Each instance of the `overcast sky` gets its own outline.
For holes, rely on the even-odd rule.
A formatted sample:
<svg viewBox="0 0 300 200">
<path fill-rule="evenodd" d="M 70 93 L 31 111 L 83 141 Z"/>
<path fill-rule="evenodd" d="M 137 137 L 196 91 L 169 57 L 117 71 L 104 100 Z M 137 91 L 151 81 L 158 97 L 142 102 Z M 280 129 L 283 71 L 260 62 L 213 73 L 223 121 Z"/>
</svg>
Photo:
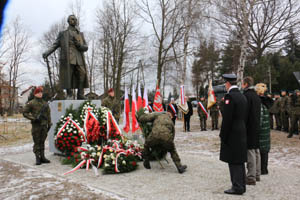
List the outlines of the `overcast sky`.
<svg viewBox="0 0 300 200">
<path fill-rule="evenodd" d="M 4 22 L 4 26 L 19 16 L 22 22 L 26 28 L 32 33 L 32 37 L 33 41 L 37 42 L 42 36 L 45 32 L 49 30 L 50 26 L 71 14 L 70 11 L 70 6 L 73 2 L 75 5 L 76 0 L 10 0 L 6 8 Z M 33 49 L 33 57 L 26 67 L 26 71 L 30 71 L 30 74 L 23 77 L 26 81 L 25 85 L 20 86 L 24 89 L 30 85 L 39 85 L 43 83 L 46 77 L 46 68 L 37 61 L 37 57 L 42 54 L 41 50 L 39 48 L 37 44 Z M 95 12 L 98 7 L 102 5 L 102 0 L 83 0 L 84 22 L 83 31 L 91 30 L 94 25 L 95 21 Z"/>
</svg>

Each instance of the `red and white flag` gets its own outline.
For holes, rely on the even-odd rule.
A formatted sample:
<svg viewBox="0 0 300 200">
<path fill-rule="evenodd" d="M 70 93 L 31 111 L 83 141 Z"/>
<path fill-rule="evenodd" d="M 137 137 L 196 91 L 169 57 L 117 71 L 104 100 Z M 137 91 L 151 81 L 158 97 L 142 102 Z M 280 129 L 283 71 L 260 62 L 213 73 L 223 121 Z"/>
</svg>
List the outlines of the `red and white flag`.
<svg viewBox="0 0 300 200">
<path fill-rule="evenodd" d="M 163 109 L 162 102 L 162 98 L 160 93 L 160 89 L 158 87 L 157 85 L 156 92 L 154 99 L 153 108 L 156 112 L 161 112 L 165 111 Z"/>
<path fill-rule="evenodd" d="M 129 132 L 130 128 L 130 118 L 129 120 L 130 107 L 128 95 L 127 88 L 125 88 L 124 108 L 123 121 L 123 130 L 127 133 Z"/>
<path fill-rule="evenodd" d="M 138 86 L 138 95 L 137 106 L 137 110 L 140 110 L 138 109 L 143 108 L 143 103 L 141 94 L 140 83 Z"/>
<path fill-rule="evenodd" d="M 132 118 L 132 133 L 133 133 L 140 128 L 139 127 L 139 126 L 137 122 L 135 114 L 136 114 L 137 109 L 136 96 L 135 90 L 134 88 L 136 87 L 133 87 L 132 90 L 132 112 L 131 110 Z"/>
<path fill-rule="evenodd" d="M 184 85 L 181 85 L 180 88 L 180 96 L 181 102 L 180 103 L 181 105 L 185 105 L 185 98 Z"/>
<path fill-rule="evenodd" d="M 203 104 L 199 101 L 198 103 L 202 111 L 205 113 L 206 117 L 207 119 L 208 117 L 208 113 L 205 108 Z"/>
<path fill-rule="evenodd" d="M 147 90 L 146 86 L 144 86 L 144 90 L 143 101 L 143 107 L 147 107 L 148 105 L 148 99 Z"/>
<path fill-rule="evenodd" d="M 210 109 L 216 102 L 216 98 L 212 85 L 212 80 L 209 81 L 208 96 L 208 101 L 207 108 Z"/>
</svg>

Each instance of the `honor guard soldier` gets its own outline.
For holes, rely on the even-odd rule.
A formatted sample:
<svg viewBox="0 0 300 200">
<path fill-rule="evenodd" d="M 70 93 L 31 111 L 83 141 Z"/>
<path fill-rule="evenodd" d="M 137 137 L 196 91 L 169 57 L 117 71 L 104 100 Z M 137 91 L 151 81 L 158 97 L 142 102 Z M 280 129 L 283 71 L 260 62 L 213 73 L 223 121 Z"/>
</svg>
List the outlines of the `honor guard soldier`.
<svg viewBox="0 0 300 200">
<path fill-rule="evenodd" d="M 288 114 L 289 108 L 289 97 L 287 95 L 286 91 L 284 90 L 281 91 L 280 108 L 280 113 L 282 125 L 282 128 L 284 132 L 288 132 L 289 130 L 289 121 L 288 117 L 289 118 Z"/>
<path fill-rule="evenodd" d="M 110 109 L 114 117 L 119 124 L 120 114 L 120 110 L 121 108 L 119 103 L 115 97 L 114 89 L 112 88 L 111 87 L 108 91 L 108 95 L 103 101 L 100 105 L 106 107 Z"/>
<path fill-rule="evenodd" d="M 169 112 L 171 114 L 172 118 L 171 118 L 175 126 L 175 124 L 177 116 L 178 109 L 176 104 L 175 103 L 174 98 L 171 98 L 170 104 L 169 104 L 167 108 L 167 112 Z"/>
<path fill-rule="evenodd" d="M 200 96 L 200 102 L 199 100 L 197 110 L 200 121 L 200 125 L 201 131 L 206 131 L 206 124 L 208 116 L 207 109 L 207 101 L 204 96 Z"/>
<path fill-rule="evenodd" d="M 291 115 L 291 125 L 289 135 L 286 137 L 290 138 L 296 133 L 297 135 L 298 129 L 298 123 L 300 119 L 300 90 L 296 89 L 298 90 L 295 90 L 295 94 L 292 96 L 290 105 Z"/>
<path fill-rule="evenodd" d="M 50 161 L 49 160 L 45 158 L 45 139 L 46 141 L 48 131 L 50 130 L 51 124 L 50 109 L 48 103 L 42 99 L 43 93 L 43 88 L 41 87 L 37 87 L 34 91 L 34 98 L 25 105 L 23 113 L 23 116 L 31 121 L 32 127 L 32 135 L 34 144 L 33 149 L 36 159 L 36 165 L 40 165 L 43 163 L 50 163 Z"/>
<path fill-rule="evenodd" d="M 227 92 L 224 98 L 224 104 L 223 117 L 222 124 L 220 132 L 221 145 L 220 154 L 220 160 L 224 162 L 228 163 L 232 185 L 230 189 L 223 191 L 227 194 L 241 195 L 246 192 L 246 180 L 245 167 L 244 163 L 247 162 L 247 144 L 246 127 L 245 123 L 247 111 L 247 100 L 245 96 L 241 93 L 236 85 L 237 76 L 233 74 L 224 74 L 223 77 L 225 80 L 225 85 Z"/>
</svg>

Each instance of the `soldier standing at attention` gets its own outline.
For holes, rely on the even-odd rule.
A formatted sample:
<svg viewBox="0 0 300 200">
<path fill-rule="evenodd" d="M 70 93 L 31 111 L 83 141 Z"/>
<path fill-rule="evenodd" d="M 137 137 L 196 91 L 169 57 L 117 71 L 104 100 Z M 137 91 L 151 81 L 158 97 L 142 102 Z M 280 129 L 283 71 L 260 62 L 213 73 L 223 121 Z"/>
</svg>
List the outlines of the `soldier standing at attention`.
<svg viewBox="0 0 300 200">
<path fill-rule="evenodd" d="M 111 88 L 108 91 L 108 96 L 105 98 L 104 99 L 102 103 L 101 102 L 101 106 L 103 106 L 109 108 L 112 112 L 113 115 L 117 122 L 119 122 L 120 116 L 120 110 L 121 108 L 119 103 L 115 97 L 114 90 L 115 89 Z"/>
<path fill-rule="evenodd" d="M 228 163 L 232 185 L 230 189 L 223 191 L 227 194 L 237 195 L 241 195 L 246 192 L 246 186 L 245 182 L 246 178 L 245 169 L 245 164 L 244 164 L 247 160 L 247 134 L 245 121 L 247 116 L 247 100 L 245 96 L 241 94 L 241 93 L 236 85 L 237 76 L 233 74 L 224 74 L 223 77 L 226 81 L 225 85 L 227 92 L 224 98 L 224 108 L 222 113 L 223 117 L 221 129 L 220 134 L 221 143 L 220 156 L 220 160 L 224 162 Z"/>
<path fill-rule="evenodd" d="M 283 131 L 288 133 L 289 129 L 288 110 L 289 112 L 289 97 L 287 95 L 285 90 L 282 90 L 281 94 L 280 105 L 280 114 L 281 118 L 282 126 Z"/>
<path fill-rule="evenodd" d="M 45 144 L 44 144 L 47 137 L 47 132 L 49 131 L 52 124 L 51 123 L 50 109 L 47 102 L 42 99 L 43 93 L 43 88 L 41 87 L 37 87 L 34 91 L 34 98 L 25 105 L 23 113 L 23 116 L 28 119 L 31 120 L 32 128 L 32 135 L 34 144 L 33 149 L 36 159 L 36 165 L 40 165 L 43 163 L 50 163 L 50 161 L 49 160 L 45 158 Z"/>
<path fill-rule="evenodd" d="M 141 127 L 147 126 L 147 123 L 152 123 L 152 129 L 150 133 L 144 133 L 146 137 L 145 138 L 144 148 L 143 155 L 144 160 L 143 164 L 146 169 L 150 169 L 151 168 L 149 160 L 150 155 L 151 151 L 150 149 L 156 148 L 160 148 L 170 153 L 173 161 L 179 173 L 185 172 L 187 167 L 186 165 L 182 165 L 174 143 L 175 131 L 174 125 L 172 121 L 169 113 L 156 113 L 158 112 L 150 113 L 145 113 L 145 110 L 141 108 L 137 113 L 137 120 Z M 143 127 L 142 130 L 146 130 Z"/>
<path fill-rule="evenodd" d="M 219 106 L 217 101 L 210 109 L 210 114 L 212 122 L 212 130 L 218 130 L 218 126 L 219 110 Z"/>
<path fill-rule="evenodd" d="M 207 110 L 207 101 L 204 96 L 201 96 L 200 98 L 200 102 L 198 102 L 198 105 L 197 110 L 200 121 L 200 125 L 201 131 L 206 131 L 206 127 L 207 115 L 208 115 Z"/>
<path fill-rule="evenodd" d="M 275 117 L 276 126 L 276 130 L 281 131 L 282 123 L 281 124 L 280 109 L 280 95 L 277 93 L 275 93 L 274 96 L 275 100 L 273 105 L 270 109 L 270 113 L 274 113 Z"/>
<path fill-rule="evenodd" d="M 178 109 L 177 106 L 174 101 L 174 98 L 171 98 L 171 101 L 167 108 L 167 112 L 169 112 L 171 114 L 172 118 L 172 120 L 174 124 L 174 126 L 176 121 Z"/>
<path fill-rule="evenodd" d="M 187 102 L 188 108 L 188 112 L 187 114 L 183 114 L 184 116 L 184 130 L 188 132 L 190 132 L 190 119 L 193 114 L 193 107 L 191 103 L 189 98 L 185 96 L 185 101 Z"/>
<path fill-rule="evenodd" d="M 286 137 L 290 138 L 294 135 L 293 134 L 297 132 L 298 125 L 297 125 L 300 120 L 300 92 L 297 88 L 297 90 L 295 90 L 295 95 L 293 95 L 291 101 L 290 105 L 291 113 L 291 125 L 289 135 Z"/>
</svg>

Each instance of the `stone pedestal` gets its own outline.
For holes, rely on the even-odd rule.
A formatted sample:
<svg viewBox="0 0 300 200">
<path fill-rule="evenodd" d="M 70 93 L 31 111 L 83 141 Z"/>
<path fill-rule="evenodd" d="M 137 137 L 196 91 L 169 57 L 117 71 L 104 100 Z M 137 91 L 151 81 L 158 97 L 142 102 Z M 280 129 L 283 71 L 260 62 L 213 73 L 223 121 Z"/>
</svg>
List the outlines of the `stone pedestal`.
<svg viewBox="0 0 300 200">
<path fill-rule="evenodd" d="M 65 115 L 65 111 L 72 105 L 73 105 L 73 109 L 77 109 L 85 100 L 57 100 L 50 103 L 51 117 L 52 126 L 48 133 L 49 143 L 49 150 L 54 153 L 61 154 L 61 152 L 56 149 L 54 142 L 54 133 L 57 122 L 60 120 L 61 116 Z M 93 100 L 92 103 L 96 105 L 98 107 L 100 107 L 101 103 L 101 101 L 99 100 Z"/>
</svg>

